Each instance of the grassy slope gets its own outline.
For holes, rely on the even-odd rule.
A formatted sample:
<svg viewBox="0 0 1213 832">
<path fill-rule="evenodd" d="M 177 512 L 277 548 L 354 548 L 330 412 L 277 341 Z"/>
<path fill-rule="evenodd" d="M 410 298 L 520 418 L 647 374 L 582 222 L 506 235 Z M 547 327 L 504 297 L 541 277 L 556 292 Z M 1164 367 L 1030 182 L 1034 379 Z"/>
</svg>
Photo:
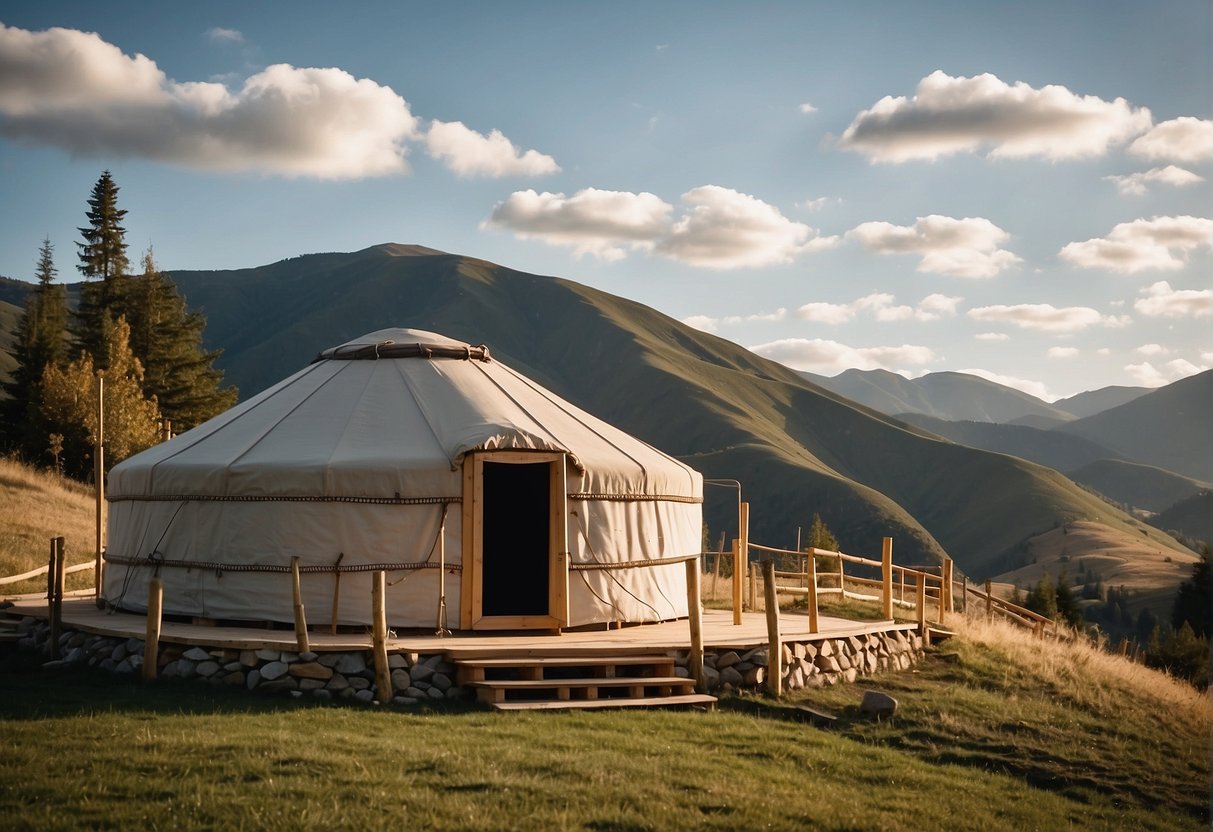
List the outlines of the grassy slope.
<svg viewBox="0 0 1213 832">
<path fill-rule="evenodd" d="M 173 275 L 190 300 L 209 315 L 208 342 L 226 349 L 221 362 L 246 396 L 294 372 L 319 350 L 380 327 L 415 326 L 490 346 L 494 354 L 586 409 L 697 465 L 707 476 L 741 478 L 751 503 L 754 539 L 786 544 L 815 511 L 821 513 L 847 548 L 870 551 L 882 534 L 893 534 L 906 559 L 929 558 L 945 548 L 965 571 L 978 575 L 1003 571 L 1021 541 L 1067 519 L 1088 518 L 1127 528 L 1128 519 L 1054 473 L 1031 464 L 943 442 L 813 386 L 792 371 L 719 338 L 692 329 L 642 305 L 563 280 L 519 273 L 479 260 L 454 256 L 390 256 L 375 248 L 357 253 L 298 258 L 258 269 Z M 713 528 L 724 528 L 733 515 L 725 502 L 711 517 Z"/>
<path fill-rule="evenodd" d="M 90 489 L 73 481 L 37 471 L 8 459 L 0 458 L 0 577 L 18 574 L 46 564 L 49 556 L 49 539 L 64 535 L 66 558 L 68 566 L 92 560 L 95 549 L 95 503 Z M 2 588 L 8 594 L 46 590 L 45 577 Z M 75 589 L 93 585 L 92 572 L 86 571 L 66 576 L 67 589 Z"/>
<path fill-rule="evenodd" d="M 15 829 L 182 828 L 685 829 L 1095 829 L 1198 829 L 1208 822 L 1210 700 L 1158 674 L 1118 659 L 975 626 L 910 672 L 880 676 L 869 683 L 900 698 L 898 717 L 879 723 L 862 719 L 855 708 L 863 688 L 852 686 L 805 692 L 782 704 L 763 698 L 726 699 L 716 713 L 660 712 L 493 714 L 462 706 L 405 712 L 308 704 L 187 683 L 144 685 L 79 670 L 48 674 L 25 658 L 0 657 L 0 778 L 0 810 Z M 800 722 L 793 704 L 806 700 L 842 714 L 834 731 L 820 731 Z"/>
<path fill-rule="evenodd" d="M 1125 404 L 1067 424 L 1057 430 L 1083 437 L 1116 450 L 1133 460 L 1152 465 L 1203 481 L 1213 481 L 1213 432 L 1208 429 L 1209 414 L 1213 411 L 1213 370 L 1209 370 L 1173 383 Z"/>
<path fill-rule="evenodd" d="M 22 308 L 0 300 L 0 383 L 11 381 L 11 373 L 17 367 L 17 362 L 13 356 L 14 352 L 16 330 L 22 314 Z M 7 395 L 0 391 L 0 397 Z"/>
<path fill-rule="evenodd" d="M 1204 490 L 1213 489 L 1213 485 L 1152 466 L 1110 459 L 1092 463 L 1069 473 L 1070 478 L 1094 489 L 1120 503 L 1155 512 L 1160 512 Z"/>
<path fill-rule="evenodd" d="M 1213 491 L 1205 490 L 1174 505 L 1149 520 L 1151 524 L 1168 531 L 1175 530 L 1191 538 L 1203 541 L 1207 544 L 1213 545 Z"/>
</svg>

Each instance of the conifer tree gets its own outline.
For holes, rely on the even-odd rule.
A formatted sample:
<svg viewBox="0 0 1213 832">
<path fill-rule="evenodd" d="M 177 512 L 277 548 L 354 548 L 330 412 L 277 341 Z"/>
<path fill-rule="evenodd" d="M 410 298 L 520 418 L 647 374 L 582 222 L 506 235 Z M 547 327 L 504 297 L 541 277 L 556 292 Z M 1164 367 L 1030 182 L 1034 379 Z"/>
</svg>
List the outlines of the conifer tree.
<svg viewBox="0 0 1213 832">
<path fill-rule="evenodd" d="M 1171 621 L 1174 628 L 1178 631 L 1185 623 L 1189 625 L 1196 637 L 1207 637 L 1213 634 L 1213 552 L 1206 546 L 1199 561 L 1193 565 L 1193 571 L 1190 579 L 1181 583 L 1173 605 Z"/>
<path fill-rule="evenodd" d="M 110 466 L 155 443 L 159 436 L 160 416 L 154 399 L 145 399 L 142 388 L 143 370 L 140 361 L 132 355 L 129 346 L 130 329 L 123 317 L 114 321 L 106 316 L 103 320 L 103 342 L 107 345 L 104 406 L 106 462 Z M 42 412 L 50 429 L 46 441 L 51 443 L 51 433 L 56 435 L 55 444 L 61 446 L 67 474 L 85 478 L 91 469 L 92 452 L 98 429 L 96 410 L 97 372 L 91 355 L 86 352 L 63 369 L 53 365 L 46 368 L 42 380 L 43 389 Z"/>
<path fill-rule="evenodd" d="M 86 282 L 82 288 L 74 332 L 78 345 L 90 353 L 99 367 L 108 353 L 102 340 L 106 327 L 102 321 L 123 299 L 129 263 L 126 252 L 125 229 L 122 224 L 127 212 L 117 207 L 118 186 L 114 183 L 111 173 L 106 169 L 94 186 L 88 202 L 89 209 L 86 213 L 89 224 L 78 229 L 84 241 L 77 244 L 79 251 L 79 270 L 86 278 L 94 278 L 99 282 Z"/>
<path fill-rule="evenodd" d="M 1081 627 L 1083 623 L 1083 614 L 1079 599 L 1075 596 L 1066 572 L 1064 568 L 1057 581 L 1054 595 L 1057 614 L 1072 627 L 1077 628 Z"/>
<path fill-rule="evenodd" d="M 14 358 L 19 362 L 11 381 L 4 386 L 10 398 L 4 402 L 3 413 L 4 444 L 21 452 L 28 459 L 36 463 L 44 446 L 45 432 L 41 417 L 41 378 L 46 367 L 59 365 L 65 360 L 67 345 L 67 311 L 65 286 L 54 283 L 57 272 L 53 256 L 53 247 L 48 237 L 43 241 L 35 268 L 36 286 L 28 295 L 26 308 L 16 331 Z"/>
<path fill-rule="evenodd" d="M 818 513 L 814 513 L 809 531 L 807 546 L 830 551 L 838 551 L 839 547 L 838 541 L 823 521 Z"/>
<path fill-rule="evenodd" d="M 179 432 L 198 425 L 233 405 L 238 397 L 235 387 L 219 388 L 223 373 L 212 366 L 221 351 L 205 351 L 201 343 L 206 321 L 202 313 L 190 312 L 173 282 L 157 268 L 150 246 L 143 256 L 143 273 L 130 279 L 127 293 L 120 306 L 130 325 L 130 348 L 144 367 L 143 389 L 147 397 L 156 397 L 162 416 L 172 421 L 174 430 Z"/>
</svg>

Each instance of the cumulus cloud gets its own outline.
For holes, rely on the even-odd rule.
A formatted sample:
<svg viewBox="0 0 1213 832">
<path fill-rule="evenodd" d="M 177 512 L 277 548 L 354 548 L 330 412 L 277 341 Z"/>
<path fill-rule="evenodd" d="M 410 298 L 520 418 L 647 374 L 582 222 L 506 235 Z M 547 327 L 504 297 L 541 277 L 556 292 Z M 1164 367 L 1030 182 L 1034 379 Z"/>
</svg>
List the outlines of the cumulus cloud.
<svg viewBox="0 0 1213 832">
<path fill-rule="evenodd" d="M 1111 145 L 1120 144 L 1150 128 L 1152 120 L 1149 110 L 1133 107 L 1121 97 L 1109 102 L 1094 96 L 1080 96 L 1062 86 L 1050 85 L 1037 89 L 1019 81 L 1011 86 L 992 74 L 956 78 L 937 70 L 920 81 L 912 98 L 887 96 L 857 115 L 838 141 L 841 147 L 865 154 L 871 161 L 897 163 L 913 160 L 931 160 L 948 155 L 988 148 L 989 157 L 1042 156 L 1052 160 L 1103 155 Z"/>
<path fill-rule="evenodd" d="M 681 322 L 689 326 L 707 333 L 717 333 L 718 319 L 709 316 L 701 315 L 694 315 L 684 318 Z"/>
<path fill-rule="evenodd" d="M 1120 195 L 1135 196 L 1145 195 L 1150 184 L 1159 184 L 1177 187 L 1183 187 L 1203 182 L 1204 178 L 1192 172 L 1174 165 L 1164 167 L 1154 168 L 1148 171 L 1124 175 L 1110 175 L 1103 178 L 1112 182 L 1117 186 Z"/>
<path fill-rule="evenodd" d="M 808 102 L 804 102 L 799 105 L 799 109 L 801 113 L 805 114 L 809 114 L 817 112 L 818 108 Z"/>
<path fill-rule="evenodd" d="M 1078 356 L 1080 352 L 1077 348 L 1071 347 L 1050 347 L 1046 353 L 1047 357 L 1051 359 L 1066 359 Z"/>
<path fill-rule="evenodd" d="M 1213 121 L 1189 117 L 1181 117 L 1159 123 L 1129 146 L 1130 153 L 1152 160 L 1169 160 L 1187 163 L 1194 163 L 1213 159 Z"/>
<path fill-rule="evenodd" d="M 1055 401 L 1058 397 L 1048 391 L 1046 385 L 1041 382 L 995 373 L 982 369 L 969 368 L 956 371 L 966 374 L 974 375 L 1000 385 L 1019 390 L 1042 400 L 1049 402 Z"/>
<path fill-rule="evenodd" d="M 994 305 L 970 309 L 966 314 L 974 320 L 1012 324 L 1021 328 L 1056 333 L 1074 333 L 1097 325 L 1112 326 L 1122 326 L 1127 323 L 1126 319 L 1103 315 L 1091 307 L 1055 307 L 1050 304 L 1021 304 L 1017 305 Z"/>
<path fill-rule="evenodd" d="M 795 369 L 826 375 L 833 375 L 850 368 L 865 369 L 886 369 L 895 371 L 907 365 L 922 366 L 935 360 L 935 354 L 927 347 L 910 345 L 863 348 L 854 348 L 832 340 L 791 338 L 778 340 L 749 347 L 751 351 Z"/>
<path fill-rule="evenodd" d="M 798 317 L 812 322 L 833 325 L 846 324 L 862 312 L 870 313 L 877 321 L 886 322 L 913 319 L 923 321 L 931 321 L 955 316 L 957 306 L 963 299 L 959 297 L 951 297 L 940 294 L 933 294 L 926 297 L 915 307 L 896 303 L 895 295 L 887 293 L 873 293 L 846 304 L 839 304 L 823 302 L 813 302 L 802 305 L 796 312 Z"/>
<path fill-rule="evenodd" d="M 999 246 L 1011 236 L 986 218 L 955 218 L 938 215 L 917 218 L 913 226 L 899 226 L 884 222 L 866 222 L 847 232 L 845 236 L 880 254 L 913 254 L 922 257 L 916 270 L 964 278 L 990 278 L 1019 262 L 1020 258 Z"/>
<path fill-rule="evenodd" d="M 1213 313 L 1213 290 L 1174 290 L 1167 281 L 1159 281 L 1139 291 L 1145 296 L 1135 301 L 1134 308 L 1140 313 L 1149 317 L 1166 317 L 1170 318 L 1207 316 Z"/>
<path fill-rule="evenodd" d="M 1103 268 L 1122 273 L 1134 273 L 1147 270 L 1177 270 L 1185 267 L 1190 251 L 1201 248 L 1213 249 L 1213 220 L 1184 215 L 1155 217 L 1151 219 L 1140 219 L 1116 225 L 1106 237 L 1068 243 L 1058 254 L 1061 258 L 1080 268 Z"/>
<path fill-rule="evenodd" d="M 1159 387 L 1206 370 L 1210 369 L 1209 364 L 1197 365 L 1185 359 L 1175 359 L 1157 367 L 1149 361 L 1126 365 L 1124 369 L 1137 385 L 1147 387 Z M 1206 360 L 1211 356 L 1203 355 L 1202 360 Z"/>
<path fill-rule="evenodd" d="M 731 326 L 749 322 L 776 322 L 787 318 L 787 310 L 781 307 L 772 312 L 764 313 L 758 313 L 742 316 L 735 316 L 713 317 L 701 315 L 695 315 L 682 319 L 683 323 L 706 332 L 715 333 L 721 325 Z"/>
<path fill-rule="evenodd" d="M 465 126 L 462 122 L 445 122 L 434 120 L 424 136 L 429 156 L 441 160 L 458 175 L 471 177 L 538 176 L 559 172 L 560 168 L 552 157 L 533 150 L 522 152 L 498 130 L 494 129 L 486 136 Z"/>
<path fill-rule="evenodd" d="M 625 256 L 629 248 L 648 249 L 668 230 L 672 206 L 653 194 L 612 191 L 586 188 L 567 198 L 563 193 L 538 193 L 533 190 L 515 192 L 496 206 L 484 224 L 488 227 L 508 229 L 521 239 L 537 239 L 552 245 L 571 246 L 578 256 L 589 254 L 605 260 L 617 260 Z"/>
<path fill-rule="evenodd" d="M 8 137 L 33 144 L 52 144 L 78 155 L 136 157 L 205 170 L 258 172 L 277 175 L 345 179 L 408 173 L 409 142 L 422 139 L 408 102 L 389 87 L 335 68 L 299 68 L 285 64 L 272 65 L 231 87 L 219 82 L 179 82 L 168 78 L 152 60 L 142 55 L 129 56 L 94 33 L 58 28 L 35 32 L 0 25 L 0 130 Z M 486 144 L 500 156 L 502 144 L 513 147 L 498 132 L 479 143 L 471 139 L 459 146 L 474 154 L 470 169 L 477 170 Z M 234 43 L 237 31 L 214 29 L 209 37 Z M 442 156 L 449 166 L 465 162 L 458 151 L 448 148 Z M 517 159 L 536 163 L 530 151 Z"/>
<path fill-rule="evenodd" d="M 568 198 L 561 193 L 516 192 L 495 207 L 484 226 L 512 231 L 519 237 L 539 239 L 550 244 L 573 246 L 577 254 L 592 254 L 603 259 L 620 259 L 630 249 L 651 250 L 666 257 L 703 268 L 724 269 L 765 266 L 789 262 L 801 254 L 838 245 L 838 237 L 820 237 L 810 226 L 787 219 L 775 207 L 752 196 L 719 186 L 705 185 L 682 194 L 683 213 L 675 220 L 672 206 L 652 194 L 585 189 Z"/>
<path fill-rule="evenodd" d="M 986 332 L 984 333 L 980 333 L 975 336 L 977 340 L 997 342 L 1010 340 L 1010 335 L 1005 333 L 993 332 Z"/>
<path fill-rule="evenodd" d="M 1156 343 L 1150 343 L 1137 347 L 1135 351 L 1140 354 L 1148 356 L 1159 356 L 1169 354 L 1170 350 L 1163 346 Z"/>
</svg>

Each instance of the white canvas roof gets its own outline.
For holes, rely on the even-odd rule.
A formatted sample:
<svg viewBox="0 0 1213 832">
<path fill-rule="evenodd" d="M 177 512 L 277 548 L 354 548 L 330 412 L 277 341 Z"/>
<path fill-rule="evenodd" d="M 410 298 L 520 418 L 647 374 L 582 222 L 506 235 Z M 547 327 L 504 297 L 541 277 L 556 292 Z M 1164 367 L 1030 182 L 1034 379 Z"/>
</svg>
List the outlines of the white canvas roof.
<svg viewBox="0 0 1213 832">
<path fill-rule="evenodd" d="M 563 454 L 567 462 L 569 625 L 615 620 L 646 621 L 686 615 L 684 567 L 660 561 L 696 553 L 700 549 L 702 478 L 693 469 L 580 409 L 491 357 L 488 350 L 420 330 L 385 328 L 325 351 L 304 369 L 201 426 L 126 460 L 110 472 L 107 494 L 110 504 L 105 595 L 113 604 L 143 610 L 147 581 L 157 570 L 165 582 L 165 612 L 230 619 L 292 620 L 291 598 L 281 574 L 296 556 L 304 567 L 307 603 L 326 609 L 333 601 L 332 570 L 322 582 L 316 574 L 324 570 L 398 569 L 388 602 L 392 626 L 432 626 L 440 571 L 433 557 L 441 530 L 447 568 L 460 570 L 465 547 L 459 514 L 464 484 L 463 459 L 472 452 L 516 450 Z M 351 579 L 340 584 L 340 621 L 349 624 L 370 623 L 369 595 Z M 460 581 L 447 580 L 447 606 L 459 610 Z M 578 570 L 579 566 L 620 563 L 620 570 Z"/>
</svg>

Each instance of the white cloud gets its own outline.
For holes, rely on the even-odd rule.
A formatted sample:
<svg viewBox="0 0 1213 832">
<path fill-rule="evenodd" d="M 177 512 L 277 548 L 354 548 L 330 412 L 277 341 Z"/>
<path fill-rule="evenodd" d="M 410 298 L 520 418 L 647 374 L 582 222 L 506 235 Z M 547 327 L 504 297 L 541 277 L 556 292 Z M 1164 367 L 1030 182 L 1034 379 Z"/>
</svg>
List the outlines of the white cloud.
<svg viewBox="0 0 1213 832">
<path fill-rule="evenodd" d="M 920 81 L 912 98 L 887 96 L 857 115 L 839 140 L 839 146 L 865 154 L 871 161 L 897 163 L 918 159 L 928 160 L 987 147 L 991 157 L 1042 156 L 1052 160 L 1103 155 L 1112 144 L 1119 144 L 1150 128 L 1152 120 L 1149 110 L 1130 106 L 1122 97 L 1110 102 L 1093 96 L 1079 96 L 1062 86 L 1050 85 L 1037 89 L 1020 81 L 1010 86 L 992 74 L 956 78 L 937 70 Z"/>
<path fill-rule="evenodd" d="M 578 254 L 590 253 L 605 259 L 620 259 L 628 249 L 645 249 L 694 266 L 715 269 L 767 266 L 789 262 L 800 254 L 835 247 L 838 237 L 821 237 L 809 226 L 786 219 L 776 208 L 752 196 L 722 187 L 709 185 L 694 188 L 681 196 L 685 207 L 680 217 L 672 220 L 673 207 L 652 194 L 584 189 L 568 199 L 563 194 L 516 192 L 496 206 L 484 226 L 510 230 L 520 237 L 539 239 L 553 245 L 572 245 Z"/>
<path fill-rule="evenodd" d="M 1124 175 L 1116 175 L 1104 176 L 1105 180 L 1115 183 L 1121 195 L 1141 196 L 1146 193 L 1149 185 L 1154 183 L 1178 187 L 1183 187 L 1203 182 L 1204 178 L 1192 172 L 1174 165 L 1168 165 L 1164 167 L 1154 168 L 1148 171 Z"/>
<path fill-rule="evenodd" d="M 801 113 L 805 114 L 809 114 L 817 112 L 818 108 L 807 102 L 799 104 L 799 109 Z"/>
<path fill-rule="evenodd" d="M 889 347 L 855 348 L 831 340 L 790 338 L 748 347 L 751 351 L 795 369 L 827 375 L 833 375 L 850 368 L 865 369 L 887 369 L 895 371 L 905 365 L 925 365 L 935 360 L 935 354 L 927 347 L 908 345 Z"/>
<path fill-rule="evenodd" d="M 797 317 L 817 323 L 835 325 L 846 324 L 862 312 L 870 313 L 877 321 L 886 322 L 913 319 L 921 321 L 931 321 L 955 316 L 957 306 L 964 298 L 934 294 L 927 296 L 915 307 L 896 304 L 895 296 L 888 293 L 873 293 L 846 304 L 815 302 L 807 303 L 797 309 Z"/>
<path fill-rule="evenodd" d="M 704 185 L 682 194 L 682 200 L 689 208 L 656 245 L 656 250 L 663 255 L 692 265 L 715 269 L 764 266 L 787 263 L 803 252 L 833 247 L 838 239 L 817 237 L 809 226 L 787 219 L 775 207 L 752 196 L 715 185 Z"/>
<path fill-rule="evenodd" d="M 709 333 L 715 333 L 717 329 L 718 320 L 709 316 L 699 315 L 695 315 L 682 319 L 682 323 L 699 330 Z"/>
<path fill-rule="evenodd" d="M 1137 347 L 1135 351 L 1140 354 L 1147 356 L 1160 356 L 1169 354 L 1171 350 L 1163 346 L 1156 343 L 1150 343 Z"/>
<path fill-rule="evenodd" d="M 1172 382 L 1210 369 L 1212 355 L 1202 354 L 1201 358 L 1205 363 L 1201 365 L 1197 365 L 1185 359 L 1173 359 L 1160 366 L 1156 366 L 1149 361 L 1127 365 L 1123 368 L 1138 385 L 1149 387 L 1158 387 Z"/>
<path fill-rule="evenodd" d="M 440 159 L 456 174 L 469 177 L 538 176 L 559 172 L 560 168 L 552 157 L 532 149 L 522 153 L 496 128 L 487 137 L 467 127 L 461 122 L 443 122 L 435 119 L 424 136 L 429 155 L 433 158 Z"/>
<path fill-rule="evenodd" d="M 1160 159 L 1191 163 L 1213 159 L 1213 121 L 1189 117 L 1181 117 L 1159 123 L 1130 145 L 1129 150 L 1136 155 L 1153 160 Z"/>
<path fill-rule="evenodd" d="M 1201 353 L 1200 358 L 1203 363 L 1213 365 L 1213 351 L 1207 351 Z"/>
<path fill-rule="evenodd" d="M 1213 220 L 1189 216 L 1163 216 L 1150 219 L 1140 219 L 1116 225 L 1105 238 L 1095 238 L 1080 242 L 1071 242 L 1061 249 L 1058 256 L 1074 265 L 1083 268 L 1103 268 L 1123 273 L 1134 273 L 1146 270 L 1178 270 L 1186 265 L 1189 252 L 1199 248 L 1213 248 Z"/>
<path fill-rule="evenodd" d="M 1066 359 L 1078 356 L 1080 352 L 1077 348 L 1071 347 L 1052 347 L 1047 350 L 1046 356 L 1051 359 Z"/>
<path fill-rule="evenodd" d="M 1132 379 L 1135 385 L 1146 387 L 1159 387 L 1168 383 L 1168 379 L 1156 368 L 1149 362 L 1125 365 L 1124 369 Z"/>
<path fill-rule="evenodd" d="M 828 197 L 823 197 L 812 199 L 807 199 L 799 203 L 795 203 L 796 207 L 802 208 L 811 211 L 820 211 L 832 200 Z"/>
<path fill-rule="evenodd" d="M 495 207 L 484 226 L 510 230 L 521 239 L 537 239 L 552 245 L 572 246 L 576 255 L 590 254 L 605 260 L 617 260 L 625 256 L 628 248 L 649 248 L 666 232 L 673 207 L 653 194 L 612 191 L 586 188 L 567 198 L 563 193 L 537 193 L 533 190 L 517 191 Z"/>
<path fill-rule="evenodd" d="M 1097 355 L 1105 356 L 1110 355 L 1112 351 L 1110 348 L 1104 347 L 1105 348 L 1100 348 L 1096 350 Z"/>
<path fill-rule="evenodd" d="M 847 232 L 846 237 L 857 241 L 867 248 L 881 254 L 917 254 L 922 258 L 916 270 L 963 278 L 990 278 L 1019 262 L 1021 258 L 997 246 L 1009 239 L 1008 233 L 984 218 L 955 218 L 938 215 L 917 218 L 913 226 L 899 226 L 884 222 L 866 222 Z"/>
<path fill-rule="evenodd" d="M 1213 290 L 1174 290 L 1167 281 L 1159 281 L 1139 291 L 1145 296 L 1135 301 L 1134 307 L 1139 313 L 1151 317 L 1199 317 L 1213 314 Z"/>
<path fill-rule="evenodd" d="M 1041 382 L 994 373 L 986 370 L 970 368 L 956 371 L 958 372 L 977 376 L 986 380 L 1027 393 L 1040 399 L 1049 402 L 1054 401 L 1059 397 L 1050 393 L 1045 385 Z"/>
<path fill-rule="evenodd" d="M 1010 335 L 1005 333 L 991 332 L 986 332 L 984 333 L 980 333 L 975 336 L 977 340 L 997 342 L 1010 340 Z"/>
<path fill-rule="evenodd" d="M 422 139 L 408 102 L 389 87 L 335 68 L 299 68 L 285 64 L 272 65 L 232 86 L 216 82 L 179 82 L 168 78 L 152 60 L 142 55 L 129 56 L 96 34 L 61 28 L 33 32 L 0 24 L 0 131 L 9 138 L 33 144 L 50 144 L 83 156 L 138 157 L 202 170 L 251 171 L 277 175 L 345 179 L 408 173 L 409 143 Z M 471 154 L 477 161 L 465 163 L 473 173 L 502 162 L 503 150 L 514 148 L 499 132 L 485 138 L 469 131 L 447 162 Z M 513 166 L 543 166 L 545 157 L 531 151 L 517 158 Z M 222 42 L 238 42 L 239 31 L 214 28 L 207 35 Z"/>
<path fill-rule="evenodd" d="M 244 35 L 238 30 L 220 27 L 215 27 L 207 31 L 207 35 L 210 40 L 221 43 L 233 43 L 240 44 L 244 43 Z"/>
<path fill-rule="evenodd" d="M 726 316 L 717 318 L 701 315 L 690 316 L 682 320 L 683 323 L 706 332 L 715 333 L 721 325 L 730 326 L 751 322 L 775 322 L 783 320 L 787 317 L 787 309 L 781 307 L 772 312 L 766 313 L 758 313 L 742 316 Z"/>
<path fill-rule="evenodd" d="M 1126 323 L 1123 319 L 1099 314 L 1097 310 L 1087 307 L 1055 307 L 1050 304 L 1020 304 L 1016 305 L 994 305 L 970 309 L 967 313 L 968 317 L 979 321 L 1010 323 L 1022 328 L 1057 333 L 1073 333 L 1096 325 L 1121 326 Z"/>
</svg>

